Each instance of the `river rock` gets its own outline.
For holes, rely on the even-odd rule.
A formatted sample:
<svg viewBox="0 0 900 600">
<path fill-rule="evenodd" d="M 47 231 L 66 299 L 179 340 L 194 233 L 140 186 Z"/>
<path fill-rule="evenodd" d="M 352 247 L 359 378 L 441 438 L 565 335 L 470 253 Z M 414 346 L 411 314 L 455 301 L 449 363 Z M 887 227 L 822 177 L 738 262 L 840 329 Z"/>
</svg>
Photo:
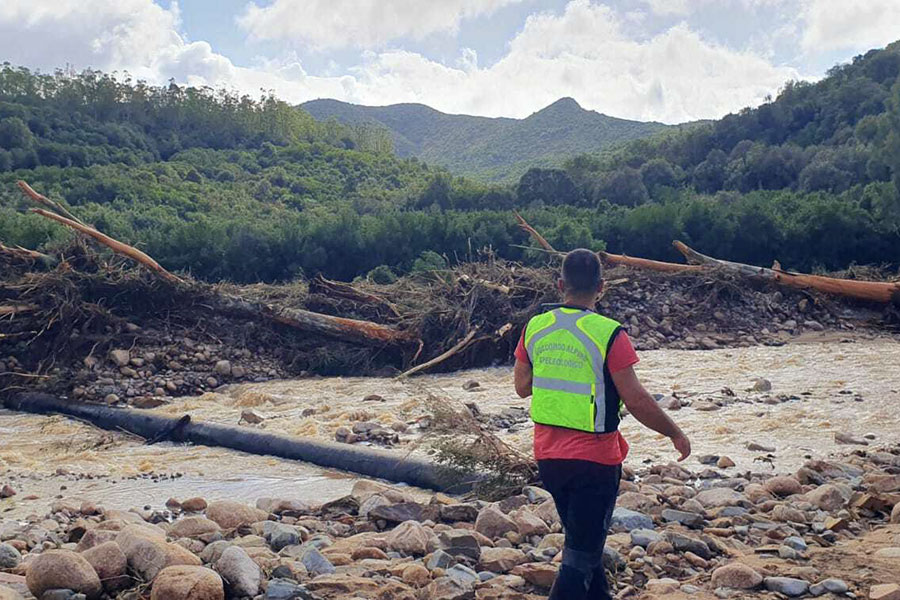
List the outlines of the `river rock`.
<svg viewBox="0 0 900 600">
<path fill-rule="evenodd" d="M 873 556 L 877 558 L 884 559 L 892 559 L 900 561 L 900 547 L 885 547 L 887 548 L 882 548 L 876 551 Z"/>
<path fill-rule="evenodd" d="M 130 361 L 130 351 L 123 349 L 113 349 L 109 351 L 108 356 L 110 361 L 114 363 L 118 367 L 124 367 L 128 365 Z"/>
<path fill-rule="evenodd" d="M 465 586 L 452 578 L 444 576 L 434 580 L 424 589 L 426 599 L 433 600 L 474 600 L 475 596 L 474 588 L 470 586 Z"/>
<path fill-rule="evenodd" d="M 151 581 L 165 568 L 178 565 L 185 566 L 198 566 L 202 564 L 199 558 L 189 551 L 179 545 L 166 542 L 163 534 L 155 535 L 150 527 L 135 525 L 131 525 L 122 530 L 117 537 L 116 541 L 126 556 L 129 566 L 146 581 Z"/>
<path fill-rule="evenodd" d="M 755 379 L 752 387 L 752 391 L 757 392 L 767 392 L 772 390 L 772 383 L 767 379 L 760 377 Z"/>
<path fill-rule="evenodd" d="M 704 523 L 704 519 L 702 515 L 695 513 L 672 509 L 664 509 L 661 514 L 662 518 L 666 521 L 679 523 L 687 527 L 694 528 L 701 528 Z"/>
<path fill-rule="evenodd" d="M 23 600 L 23 597 L 15 590 L 6 586 L 0 585 L 0 600 Z"/>
<path fill-rule="evenodd" d="M 761 585 L 763 581 L 763 576 L 750 567 L 744 564 L 734 562 L 718 568 L 712 573 L 712 584 L 716 587 L 722 587 L 738 589 L 752 589 Z"/>
<path fill-rule="evenodd" d="M 188 512 L 201 512 L 207 509 L 208 504 L 206 500 L 200 497 L 193 497 L 195 498 L 190 498 L 181 503 L 181 507 L 183 511 Z"/>
<path fill-rule="evenodd" d="M 880 584 L 872 586 L 869 591 L 869 600 L 900 600 L 900 584 L 890 583 L 892 584 Z"/>
<path fill-rule="evenodd" d="M 502 537 L 509 532 L 517 532 L 518 528 L 515 522 L 494 505 L 490 505 L 480 511 L 475 523 L 475 530 L 485 536 L 491 539 L 497 539 Z"/>
<path fill-rule="evenodd" d="M 735 466 L 735 462 L 729 457 L 725 456 L 721 456 L 718 460 L 716 464 L 718 468 L 724 469 L 731 468 Z"/>
<path fill-rule="evenodd" d="M 7 569 L 14 569 L 21 563 L 22 557 L 20 552 L 16 548 L 9 544 L 5 543 L 0 543 L 0 570 Z"/>
<path fill-rule="evenodd" d="M 475 505 L 466 503 L 458 503 L 456 504 L 444 505 L 440 507 L 440 519 L 447 522 L 475 522 L 479 514 L 479 510 Z"/>
<path fill-rule="evenodd" d="M 442 531 L 439 535 L 439 543 L 441 548 L 449 554 L 453 556 L 465 556 L 475 560 L 479 560 L 482 550 L 481 544 L 475 534 L 471 531 L 460 529 Z"/>
<path fill-rule="evenodd" d="M 810 586 L 809 591 L 813 596 L 820 596 L 830 592 L 834 594 L 841 595 L 849 591 L 849 586 L 845 581 L 838 579 L 830 578 Z"/>
<path fill-rule="evenodd" d="M 616 502 L 617 506 L 626 509 L 633 511 L 644 512 L 649 511 L 658 506 L 658 502 L 649 496 L 636 492 L 625 492 L 619 496 Z"/>
<path fill-rule="evenodd" d="M 652 530 L 640 528 L 639 529 L 635 529 L 630 532 L 631 541 L 634 546 L 639 546 L 643 548 L 647 548 L 651 544 L 662 540 L 662 535 Z"/>
<path fill-rule="evenodd" d="M 239 502 L 224 500 L 222 501 L 215 501 L 209 504 L 206 510 L 206 517 L 218 524 L 222 529 L 234 529 L 243 525 L 249 525 L 256 522 L 267 520 L 268 514 L 261 510 L 251 507 Z"/>
<path fill-rule="evenodd" d="M 436 549 L 438 544 L 435 534 L 416 521 L 406 521 L 397 526 L 386 538 L 387 547 L 397 552 L 413 556 L 423 556 L 431 550 Z"/>
<path fill-rule="evenodd" d="M 198 538 L 202 535 L 219 532 L 220 528 L 216 522 L 201 516 L 192 516 L 183 518 L 175 522 L 169 527 L 168 534 L 173 538 Z"/>
<path fill-rule="evenodd" d="M 483 548 L 479 562 L 479 567 L 485 570 L 495 573 L 507 573 L 518 565 L 527 562 L 526 555 L 522 551 L 512 548 Z"/>
<path fill-rule="evenodd" d="M 55 589 L 68 589 L 83 594 L 91 600 L 99 598 L 103 590 L 100 579 L 92 566 L 81 554 L 66 550 L 49 550 L 40 554 L 29 564 L 26 576 L 26 584 L 29 590 L 36 598 L 40 598 L 45 591 Z"/>
<path fill-rule="evenodd" d="M 703 507 L 708 509 L 729 506 L 739 506 L 749 502 L 746 496 L 732 489 L 731 488 L 713 488 L 699 492 L 693 499 L 700 503 Z"/>
<path fill-rule="evenodd" d="M 0 499 L 5 499 L 10 498 L 16 495 L 17 493 L 13 487 L 8 484 L 4 484 L 0 489 Z"/>
<path fill-rule="evenodd" d="M 78 552 L 83 552 L 89 549 L 111 541 L 115 541 L 118 535 L 117 531 L 102 529 L 98 528 L 88 529 L 80 539 L 75 549 Z"/>
<path fill-rule="evenodd" d="M 785 595 L 791 597 L 801 596 L 807 593 L 809 586 L 808 582 L 800 579 L 785 577 L 768 577 L 764 579 L 764 584 L 767 590 L 777 592 Z"/>
<path fill-rule="evenodd" d="M 800 483 L 796 478 L 788 476 L 778 476 L 768 479 L 763 485 L 764 489 L 773 495 L 783 497 L 801 493 L 803 488 Z"/>
<path fill-rule="evenodd" d="M 127 575 L 127 558 L 115 541 L 110 541 L 84 551 L 82 555 L 94 569 L 107 593 L 114 595 L 119 591 L 126 589 L 131 584 L 131 580 Z"/>
<path fill-rule="evenodd" d="M 806 497 L 809 502 L 818 508 L 827 512 L 832 512 L 837 510 L 844 506 L 845 500 L 839 489 L 832 484 L 824 484 L 809 492 Z"/>
<path fill-rule="evenodd" d="M 401 573 L 401 579 L 406 583 L 416 588 L 420 588 L 425 586 L 431 582 L 431 573 L 426 567 L 420 564 L 414 563 L 405 567 Z"/>
<path fill-rule="evenodd" d="M 265 600 L 315 600 L 315 598 L 305 587 L 287 579 L 274 579 L 268 582 L 266 591 Z"/>
<path fill-rule="evenodd" d="M 320 553 L 318 549 L 311 545 L 305 545 L 299 556 L 299 559 L 311 576 L 326 575 L 334 573 L 336 569 L 329 559 Z"/>
<path fill-rule="evenodd" d="M 519 534 L 523 536 L 530 536 L 534 535 L 543 536 L 549 534 L 550 530 L 547 524 L 541 519 L 535 515 L 530 510 L 522 508 L 510 514 L 518 529 Z"/>
<path fill-rule="evenodd" d="M 216 572 L 204 567 L 179 565 L 168 567 L 162 570 L 153 582 L 151 600 L 224 600 L 225 596 L 223 580 Z"/>
<path fill-rule="evenodd" d="M 520 576 L 528 582 L 540 588 L 547 589 L 551 587 L 557 575 L 557 566 L 546 563 L 526 563 L 516 567 L 512 570 L 512 574 Z"/>
<path fill-rule="evenodd" d="M 900 502 L 896 503 L 891 511 L 890 524 L 900 524 Z"/>
<path fill-rule="evenodd" d="M 704 559 L 708 559 L 712 557 L 712 553 L 709 546 L 703 541 L 688 535 L 681 534 L 670 530 L 663 534 L 664 539 L 670 543 L 677 550 L 684 552 L 692 552 Z"/>
<path fill-rule="evenodd" d="M 647 515 L 624 507 L 617 506 L 614 510 L 611 521 L 611 529 L 620 530 L 629 532 L 636 529 L 645 529 L 649 530 L 654 528 L 653 519 Z"/>
<path fill-rule="evenodd" d="M 216 569 L 227 584 L 228 588 L 232 595 L 237 597 L 254 596 L 258 593 L 262 578 L 260 568 L 250 557 L 244 549 L 236 546 L 226 548 L 216 563 Z"/>
</svg>

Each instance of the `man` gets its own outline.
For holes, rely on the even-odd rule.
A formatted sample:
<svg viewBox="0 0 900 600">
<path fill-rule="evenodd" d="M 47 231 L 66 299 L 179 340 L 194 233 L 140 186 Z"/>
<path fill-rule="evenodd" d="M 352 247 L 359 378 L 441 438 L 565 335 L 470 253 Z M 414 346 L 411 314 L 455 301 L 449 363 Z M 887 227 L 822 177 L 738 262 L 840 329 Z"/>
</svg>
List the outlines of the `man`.
<svg viewBox="0 0 900 600">
<path fill-rule="evenodd" d="M 531 318 L 516 349 L 515 388 L 520 397 L 532 396 L 531 415 L 535 422 L 534 451 L 542 481 L 554 500 L 566 534 L 561 566 L 549 600 L 591 600 L 612 598 L 602 563 L 602 553 L 618 492 L 621 466 L 630 448 L 618 429 L 622 403 L 641 424 L 671 439 L 682 461 L 691 454 L 690 441 L 641 385 L 632 368 L 639 361 L 628 336 L 618 323 L 592 311 L 602 290 L 602 268 L 598 255 L 583 248 L 566 254 L 558 286 L 565 298 L 563 305 Z"/>
</svg>

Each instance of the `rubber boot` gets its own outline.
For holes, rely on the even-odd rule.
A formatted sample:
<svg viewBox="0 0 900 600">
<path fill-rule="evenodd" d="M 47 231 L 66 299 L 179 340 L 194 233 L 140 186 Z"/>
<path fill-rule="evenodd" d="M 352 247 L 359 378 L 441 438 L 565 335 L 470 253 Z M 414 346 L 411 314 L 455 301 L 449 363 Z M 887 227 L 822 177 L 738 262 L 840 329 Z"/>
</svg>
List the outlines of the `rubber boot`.
<svg viewBox="0 0 900 600">
<path fill-rule="evenodd" d="M 566 565 L 562 565 L 559 570 L 557 577 L 551 589 L 548 600 L 586 600 L 588 591 L 589 583 L 588 579 L 584 573 L 573 567 Z"/>
</svg>

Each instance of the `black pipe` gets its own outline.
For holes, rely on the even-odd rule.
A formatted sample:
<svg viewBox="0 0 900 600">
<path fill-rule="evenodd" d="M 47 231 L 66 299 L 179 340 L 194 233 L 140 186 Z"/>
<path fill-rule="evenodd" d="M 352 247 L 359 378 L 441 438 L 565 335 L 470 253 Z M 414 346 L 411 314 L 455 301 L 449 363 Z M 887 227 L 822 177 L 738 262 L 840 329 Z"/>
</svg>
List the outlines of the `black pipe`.
<svg viewBox="0 0 900 600">
<path fill-rule="evenodd" d="M 446 468 L 427 460 L 384 450 L 303 438 L 288 437 L 251 429 L 199 422 L 123 408 L 68 401 L 43 393 L 25 392 L 8 396 L 3 403 L 10 410 L 43 414 L 59 414 L 79 418 L 107 430 L 128 431 L 149 440 L 156 438 L 162 431 L 171 431 L 169 439 L 207 446 L 219 446 L 254 454 L 268 455 L 307 462 L 320 466 L 348 471 L 372 477 L 440 491 L 460 493 L 471 490 L 475 477 L 463 482 Z"/>
</svg>

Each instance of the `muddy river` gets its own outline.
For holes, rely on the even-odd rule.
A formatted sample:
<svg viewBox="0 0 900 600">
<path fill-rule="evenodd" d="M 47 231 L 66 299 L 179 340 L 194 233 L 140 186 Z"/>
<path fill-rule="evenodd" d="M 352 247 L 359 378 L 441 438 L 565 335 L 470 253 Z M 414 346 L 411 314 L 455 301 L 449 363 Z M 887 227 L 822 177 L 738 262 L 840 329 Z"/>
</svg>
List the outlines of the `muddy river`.
<svg viewBox="0 0 900 600">
<path fill-rule="evenodd" d="M 794 470 L 810 456 L 822 457 L 851 447 L 836 442 L 835 433 L 870 439 L 872 444 L 900 439 L 900 342 L 889 338 L 796 342 L 783 346 L 697 351 L 662 350 L 642 352 L 638 372 L 652 394 L 676 395 L 689 405 L 671 414 L 693 440 L 692 468 L 699 468 L 696 458 L 708 454 L 730 456 L 739 471 L 753 470 L 785 472 Z M 58 496 L 89 498 L 111 508 L 161 506 L 167 498 L 197 495 L 252 501 L 264 495 L 314 500 L 331 499 L 351 489 L 353 476 L 291 461 L 250 455 L 224 449 L 166 443 L 149 446 L 127 434 L 104 431 L 63 417 L 45 417 L 0 411 L 0 481 L 10 481 L 20 494 L 0 503 L 0 519 L 41 511 Z M 251 426 L 277 433 L 333 440 L 336 429 L 366 420 L 406 430 L 396 451 L 405 452 L 419 443 L 419 424 L 429 411 L 429 397 L 465 404 L 474 402 L 483 413 L 498 413 L 512 407 L 528 407 L 512 390 L 510 367 L 500 367 L 440 375 L 423 376 L 407 381 L 371 378 L 315 378 L 237 385 L 200 397 L 181 399 L 155 411 L 172 415 L 191 414 L 194 419 L 237 425 L 243 411 L 250 410 L 265 421 Z M 668 462 L 675 456 L 667 441 L 628 418 L 621 427 L 632 447 L 629 464 Z M 530 450 L 532 434 L 529 424 L 520 424 L 500 435 L 524 451 Z M 758 376 L 771 382 L 771 391 L 751 391 Z M 775 449 L 771 452 L 748 449 L 750 442 Z M 463 390 L 463 384 L 475 380 L 481 385 L 474 391 Z M 717 402 L 723 405 L 716 410 L 701 410 Z"/>
</svg>

